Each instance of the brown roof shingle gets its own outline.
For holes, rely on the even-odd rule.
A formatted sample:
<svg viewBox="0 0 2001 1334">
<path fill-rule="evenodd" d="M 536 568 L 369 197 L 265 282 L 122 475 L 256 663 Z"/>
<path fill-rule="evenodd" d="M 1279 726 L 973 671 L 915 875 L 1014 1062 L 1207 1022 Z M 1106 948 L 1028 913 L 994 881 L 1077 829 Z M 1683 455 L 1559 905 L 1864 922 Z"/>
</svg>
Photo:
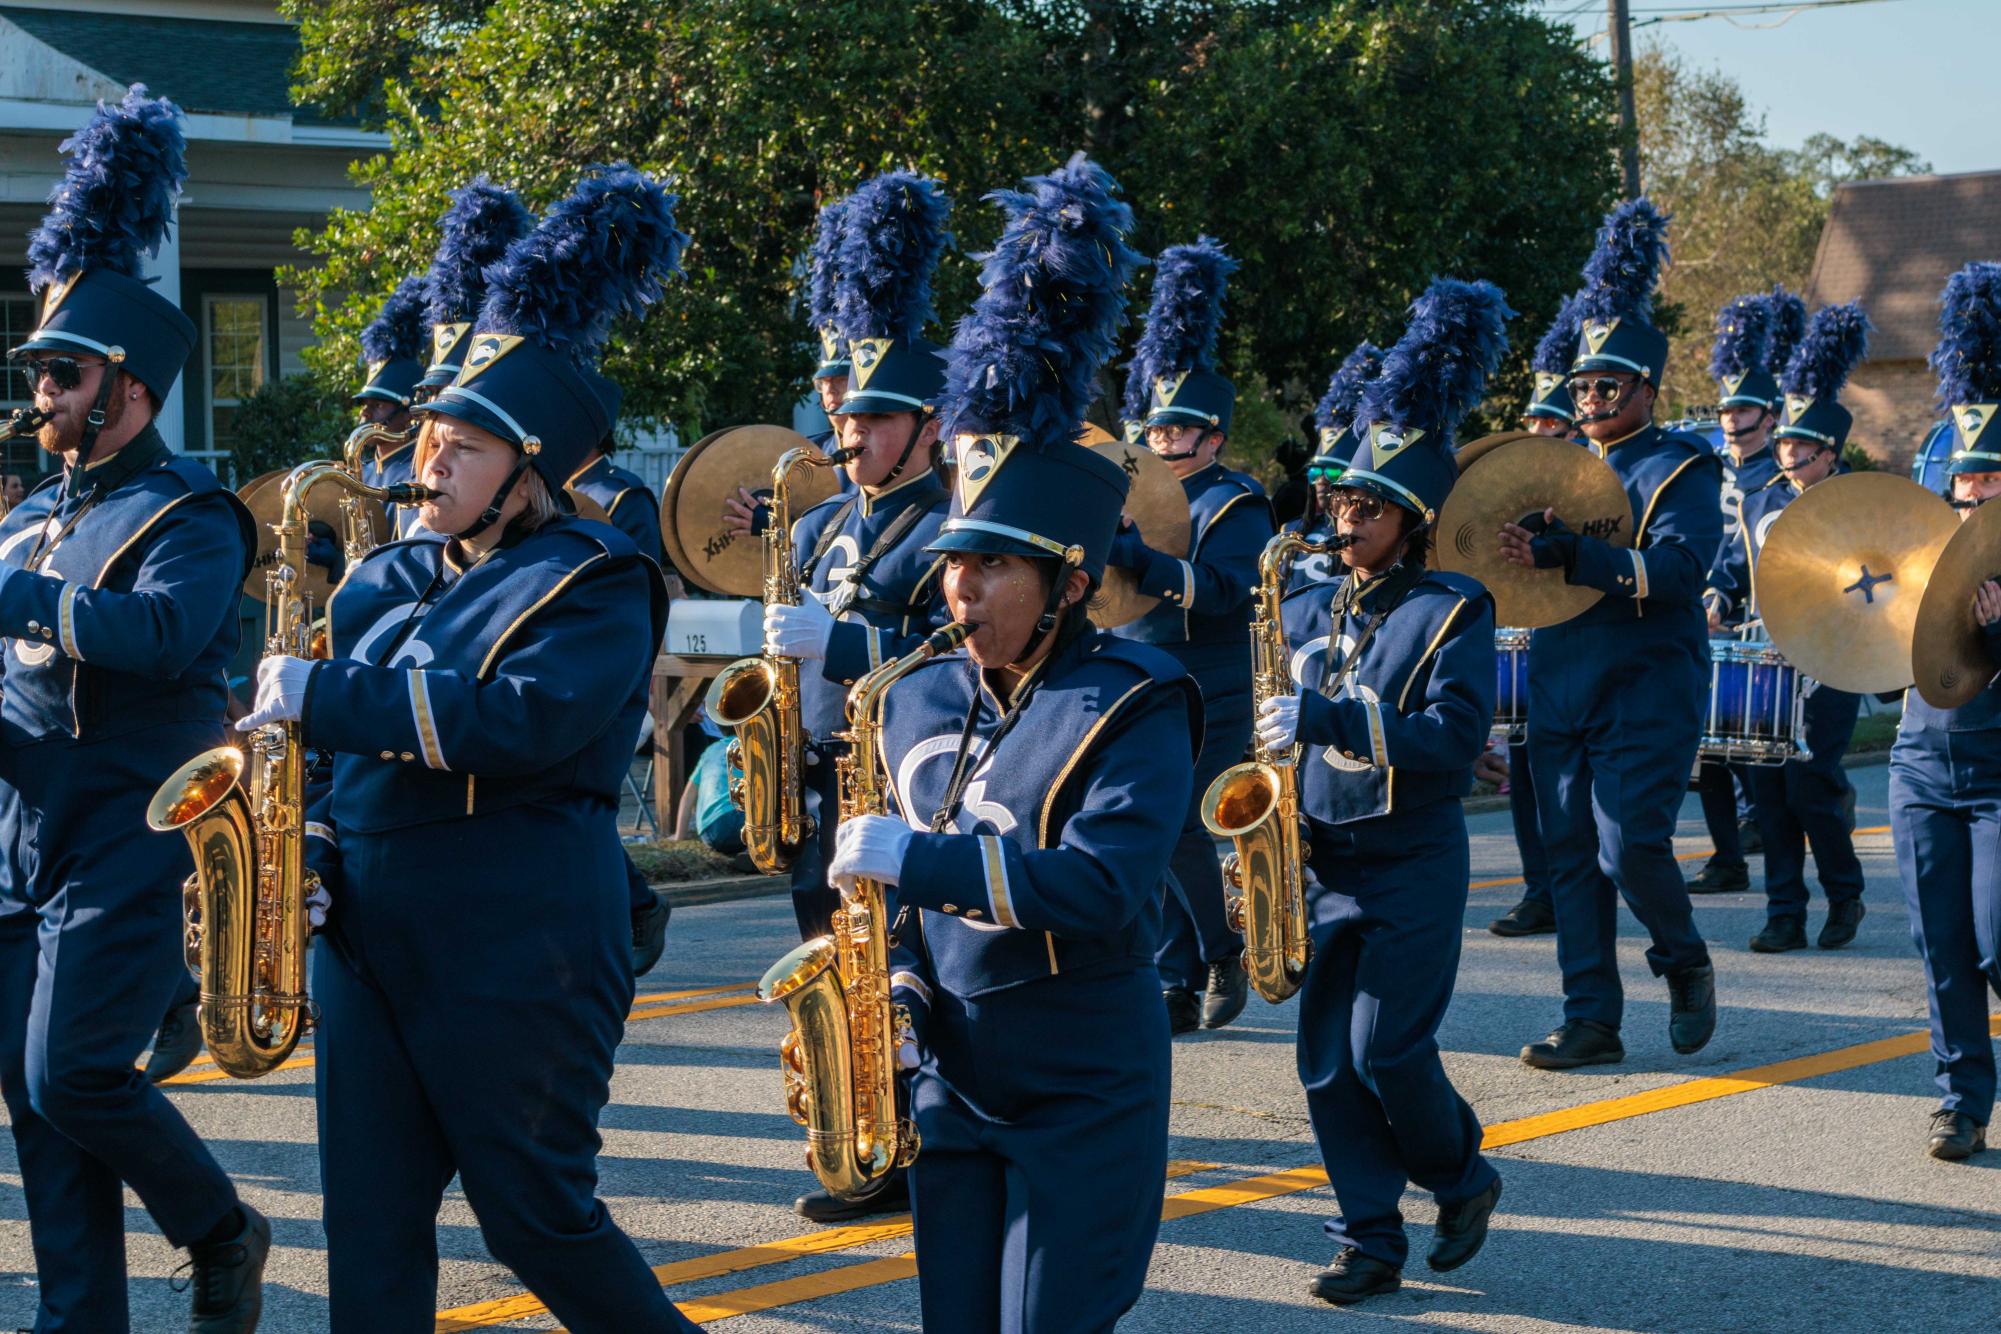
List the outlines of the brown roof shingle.
<svg viewBox="0 0 2001 1334">
<path fill-rule="evenodd" d="M 1874 325 L 1868 360 L 1880 362 L 1926 358 L 1937 341 L 1938 297 L 1951 273 L 1972 260 L 2001 260 L 2001 171 L 1849 182 L 1836 187 L 1805 295 L 1810 307 L 1860 298 Z"/>
</svg>

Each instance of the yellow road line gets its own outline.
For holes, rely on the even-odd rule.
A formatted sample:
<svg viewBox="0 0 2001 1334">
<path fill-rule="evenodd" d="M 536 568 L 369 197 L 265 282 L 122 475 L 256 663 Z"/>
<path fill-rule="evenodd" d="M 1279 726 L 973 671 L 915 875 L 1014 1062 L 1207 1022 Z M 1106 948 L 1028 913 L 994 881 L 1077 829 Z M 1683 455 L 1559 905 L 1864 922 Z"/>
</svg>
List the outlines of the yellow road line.
<svg viewBox="0 0 2001 1334">
<path fill-rule="evenodd" d="M 227 1072 L 218 1068 L 197 1070 L 192 1069 L 176 1075 L 162 1082 L 162 1087 L 172 1087 L 217 1081 L 233 1078 Z M 315 1062 L 311 1055 L 290 1057 L 279 1065 L 274 1070 L 311 1068 Z"/>
<path fill-rule="evenodd" d="M 756 1004 L 758 1000 L 754 994 L 724 996 L 678 1004 L 650 1007 L 634 1008 L 628 1015 L 628 1022 Z"/>
<path fill-rule="evenodd" d="M 1496 1124 L 1487 1128 L 1482 1148 L 1493 1149 L 1756 1090 L 1837 1073 L 1922 1052 L 1929 1046 L 1928 1034 L 1916 1032 L 1737 1071 L 1727 1075 L 1689 1080 L 1659 1089 Z M 841 1294 L 915 1276 L 915 1252 L 851 1265 L 678 1303 L 691 1320 L 707 1322 Z M 1326 1186 L 1324 1168 L 1304 1166 L 1171 1195 L 1163 1201 L 1162 1221 L 1189 1217 Z M 2001 1013 L 1990 1016 L 1990 1031 L 2001 1037 Z"/>
<path fill-rule="evenodd" d="M 641 995 L 636 995 L 633 1001 L 635 1005 L 679 1000 L 753 990 L 757 984 L 753 981 Z"/>
<path fill-rule="evenodd" d="M 871 1223 L 829 1228 L 768 1243 L 653 1267 L 653 1272 L 665 1288 L 810 1256 L 834 1252 L 911 1235 L 912 1225 L 910 1214 L 901 1212 Z M 546 1314 L 548 1309 L 531 1294 L 524 1293 L 440 1312 L 437 1317 L 437 1334 L 494 1326 Z M 1215 1163 L 1178 1160 L 1168 1163 L 1166 1178 L 1170 1180 L 1214 1169 Z M 727 1314 L 741 1314 L 765 1308 L 744 1302 L 761 1289 L 751 1288 L 731 1295 L 739 1304 Z M 694 1315 L 692 1307 L 683 1309 L 695 1320 L 718 1318 L 714 1314 Z M 864 1266 L 857 1265 L 829 1272 L 847 1275 Z"/>
</svg>

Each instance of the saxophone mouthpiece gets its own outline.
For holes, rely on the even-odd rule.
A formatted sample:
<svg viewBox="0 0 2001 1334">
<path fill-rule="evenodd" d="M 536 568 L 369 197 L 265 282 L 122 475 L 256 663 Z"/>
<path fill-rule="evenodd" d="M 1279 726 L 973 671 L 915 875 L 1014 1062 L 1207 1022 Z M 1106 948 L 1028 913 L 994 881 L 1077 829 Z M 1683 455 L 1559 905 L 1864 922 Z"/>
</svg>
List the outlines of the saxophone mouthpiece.
<svg viewBox="0 0 2001 1334">
<path fill-rule="evenodd" d="M 408 483 L 394 485 L 384 488 L 384 499 L 388 504 L 409 505 L 418 504 L 438 497 L 443 494 L 423 484 Z"/>
<path fill-rule="evenodd" d="M 858 447 L 841 447 L 828 452 L 826 456 L 830 463 L 836 466 L 843 465 L 860 456 L 863 451 Z"/>
<path fill-rule="evenodd" d="M 926 657 L 933 657 L 952 652 L 964 644 L 973 632 L 978 629 L 978 624 L 969 622 L 954 622 L 943 627 L 928 637 L 923 647 Z"/>
<path fill-rule="evenodd" d="M 53 414 L 29 407 L 17 408 L 8 415 L 4 425 L 0 425 L 0 439 L 10 439 L 35 432 L 52 419 Z"/>
<path fill-rule="evenodd" d="M 1354 545 L 1356 538 L 1354 534 L 1338 534 L 1329 540 L 1326 546 L 1328 552 L 1337 552 Z"/>
</svg>

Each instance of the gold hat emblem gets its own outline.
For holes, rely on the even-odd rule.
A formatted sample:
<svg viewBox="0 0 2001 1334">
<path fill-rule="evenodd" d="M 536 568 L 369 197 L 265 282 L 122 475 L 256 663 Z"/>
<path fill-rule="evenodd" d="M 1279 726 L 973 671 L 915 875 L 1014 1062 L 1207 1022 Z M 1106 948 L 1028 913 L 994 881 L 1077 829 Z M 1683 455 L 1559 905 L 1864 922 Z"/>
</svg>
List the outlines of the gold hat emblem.
<svg viewBox="0 0 2001 1334">
<path fill-rule="evenodd" d="M 1427 434 L 1421 429 L 1405 430 L 1389 424 L 1375 424 L 1370 431 L 1372 469 L 1379 471 L 1389 462 Z"/>
<path fill-rule="evenodd" d="M 830 362 L 838 360 L 840 356 L 840 341 L 832 324 L 821 328 L 818 332 L 823 361 Z"/>
<path fill-rule="evenodd" d="M 388 363 L 386 359 L 379 359 L 367 363 L 365 384 L 372 384 Z"/>
<path fill-rule="evenodd" d="M 850 346 L 851 372 L 854 378 L 856 389 L 865 389 L 873 375 L 894 345 L 894 339 L 890 338 L 851 339 Z"/>
<path fill-rule="evenodd" d="M 1558 372 L 1538 371 L 1535 375 L 1535 398 L 1540 399 L 1547 398 L 1564 384 L 1566 377 Z"/>
<path fill-rule="evenodd" d="M 1179 371 L 1170 376 L 1158 376 L 1154 383 L 1154 391 L 1157 402 L 1162 406 L 1172 406 L 1177 395 L 1189 375 L 1188 371 Z"/>
<path fill-rule="evenodd" d="M 989 434 L 976 437 L 962 444 L 958 452 L 958 481 L 961 511 L 970 511 L 982 493 L 1000 470 L 1019 443 L 1018 436 Z"/>
<path fill-rule="evenodd" d="M 432 359 L 434 363 L 442 360 L 457 344 L 471 327 L 470 322 L 435 323 L 432 327 Z"/>
<path fill-rule="evenodd" d="M 1735 396 L 1746 378 L 1746 373 L 1741 373 L 1734 375 L 1727 375 L 1722 378 L 1721 383 L 1726 396 Z"/>
<path fill-rule="evenodd" d="M 487 333 L 475 335 L 457 382 L 466 385 L 525 341 L 521 335 Z"/>
<path fill-rule="evenodd" d="M 1588 351 L 1593 355 L 1598 354 L 1606 342 L 1619 325 L 1620 320 L 1616 318 L 1606 322 L 1595 322 L 1584 327 L 1582 331 Z"/>
<path fill-rule="evenodd" d="M 84 274 L 80 272 L 49 286 L 44 293 L 40 322 L 45 323 L 66 298 Z"/>
<path fill-rule="evenodd" d="M 1960 435 L 1962 449 L 1973 449 L 2001 405 L 1993 404 L 1962 404 L 1953 406 L 1952 414 Z"/>
<path fill-rule="evenodd" d="M 1788 423 L 1796 423 L 1812 405 L 1813 401 L 1809 396 L 1794 394 L 1787 394 L 1785 398 L 1786 419 Z"/>
</svg>

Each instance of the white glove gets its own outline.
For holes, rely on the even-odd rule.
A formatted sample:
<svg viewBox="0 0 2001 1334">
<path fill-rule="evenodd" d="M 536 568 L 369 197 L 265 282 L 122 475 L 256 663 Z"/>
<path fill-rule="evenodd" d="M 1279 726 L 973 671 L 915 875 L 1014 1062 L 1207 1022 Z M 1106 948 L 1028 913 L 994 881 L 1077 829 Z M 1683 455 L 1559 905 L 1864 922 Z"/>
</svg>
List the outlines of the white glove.
<svg viewBox="0 0 2001 1334">
<path fill-rule="evenodd" d="M 257 687 L 253 711 L 235 724 L 238 731 L 249 732 L 269 723 L 296 721 L 302 715 L 307 679 L 314 664 L 310 659 L 281 656 L 263 658 L 257 665 Z"/>
<path fill-rule="evenodd" d="M 902 863 L 914 831 L 901 820 L 879 815 L 860 815 L 840 822 L 837 830 L 834 854 L 828 865 L 828 878 L 846 898 L 852 895 L 857 879 L 867 879 L 893 885 L 899 882 Z"/>
<path fill-rule="evenodd" d="M 917 1069 L 922 1062 L 914 1030 L 906 1021 L 898 1024 L 897 1039 L 897 1064 L 899 1069 L 907 1072 Z"/>
<path fill-rule="evenodd" d="M 306 896 L 306 902 L 310 927 L 314 930 L 324 927 L 332 902 L 331 894 L 324 884 L 314 877 L 312 891 Z"/>
<path fill-rule="evenodd" d="M 797 605 L 769 604 L 764 611 L 764 643 L 767 654 L 806 660 L 824 660 L 835 621 L 827 608 L 809 594 Z"/>
<path fill-rule="evenodd" d="M 1287 751 L 1295 744 L 1299 728 L 1301 705 L 1300 698 L 1296 695 L 1276 696 L 1267 700 L 1260 708 L 1256 722 L 1256 736 L 1267 754 L 1276 755 Z"/>
</svg>

